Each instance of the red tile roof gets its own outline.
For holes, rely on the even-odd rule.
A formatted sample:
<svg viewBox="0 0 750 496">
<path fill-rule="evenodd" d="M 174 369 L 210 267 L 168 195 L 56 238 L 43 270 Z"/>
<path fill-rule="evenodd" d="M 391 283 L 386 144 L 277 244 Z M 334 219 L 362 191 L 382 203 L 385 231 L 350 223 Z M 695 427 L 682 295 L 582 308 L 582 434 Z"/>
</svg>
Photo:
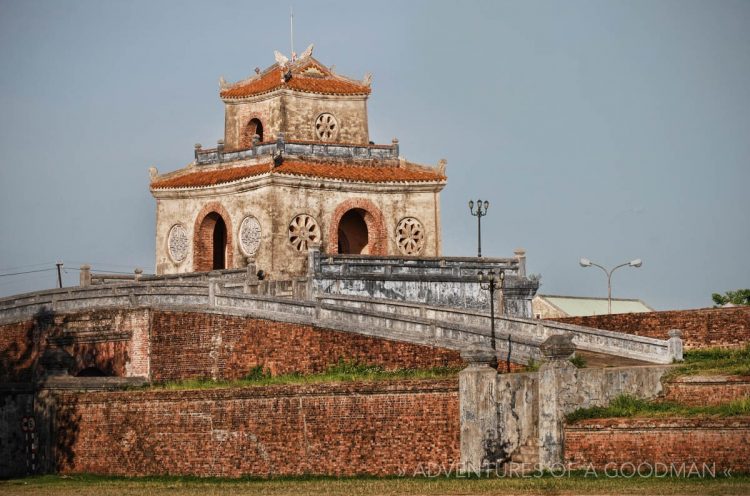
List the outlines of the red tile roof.
<svg viewBox="0 0 750 496">
<path fill-rule="evenodd" d="M 151 189 L 207 187 L 236 181 L 270 172 L 274 174 L 293 176 L 312 177 L 343 180 L 355 182 L 381 183 L 390 182 L 430 182 L 446 180 L 445 176 L 435 171 L 408 165 L 404 167 L 380 165 L 358 165 L 334 163 L 310 162 L 289 160 L 284 162 L 281 166 L 272 168 L 270 163 L 191 172 L 151 182 Z"/>
<path fill-rule="evenodd" d="M 356 82 L 334 74 L 321 64 L 310 61 L 306 63 L 289 66 L 293 76 L 286 83 L 283 79 L 283 69 L 277 65 L 272 66 L 257 77 L 236 83 L 221 91 L 219 95 L 223 98 L 240 98 L 262 94 L 281 88 L 287 88 L 299 91 L 323 94 L 356 95 L 366 95 L 370 93 L 370 87 L 363 83 Z M 305 71 L 313 67 L 322 76 L 313 76 L 305 75 Z"/>
</svg>

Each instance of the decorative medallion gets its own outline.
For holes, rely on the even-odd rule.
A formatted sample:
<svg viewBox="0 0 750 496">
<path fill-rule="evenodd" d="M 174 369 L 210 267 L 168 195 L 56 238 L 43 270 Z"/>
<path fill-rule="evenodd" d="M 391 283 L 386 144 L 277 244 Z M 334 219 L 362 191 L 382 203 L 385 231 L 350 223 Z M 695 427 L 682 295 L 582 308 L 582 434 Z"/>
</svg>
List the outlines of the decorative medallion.
<svg viewBox="0 0 750 496">
<path fill-rule="evenodd" d="M 416 255 L 420 254 L 424 246 L 424 230 L 422 224 L 416 218 L 408 217 L 400 221 L 396 229 L 396 242 L 401 253 L 405 255 Z"/>
<path fill-rule="evenodd" d="M 289 240 L 296 250 L 300 252 L 306 251 L 310 244 L 320 242 L 321 236 L 319 226 L 313 217 L 305 214 L 300 214 L 293 218 L 289 226 Z"/>
<path fill-rule="evenodd" d="M 245 217 L 240 226 L 239 234 L 240 246 L 244 254 L 248 256 L 254 256 L 258 249 L 261 241 L 261 227 L 259 221 L 254 216 L 250 215 Z"/>
<path fill-rule="evenodd" d="M 188 255 L 189 249 L 189 237 L 186 228 L 181 224 L 175 224 L 170 230 L 168 236 L 168 251 L 172 260 L 177 263 L 184 261 Z"/>
<path fill-rule="evenodd" d="M 338 131 L 338 124 L 336 119 L 331 113 L 322 113 L 317 118 L 315 124 L 315 131 L 318 138 L 323 141 L 332 141 L 337 137 Z"/>
</svg>

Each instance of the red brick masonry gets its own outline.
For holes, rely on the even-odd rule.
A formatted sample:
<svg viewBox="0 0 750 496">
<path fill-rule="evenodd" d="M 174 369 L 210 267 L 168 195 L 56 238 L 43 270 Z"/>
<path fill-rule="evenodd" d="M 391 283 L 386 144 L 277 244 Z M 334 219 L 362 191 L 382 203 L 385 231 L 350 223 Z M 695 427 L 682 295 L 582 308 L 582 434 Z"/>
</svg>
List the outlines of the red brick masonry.
<svg viewBox="0 0 750 496">
<path fill-rule="evenodd" d="M 86 473 L 123 475 L 182 474 L 209 476 L 332 474 L 348 475 L 413 473 L 420 465 L 441 464 L 447 467 L 458 463 L 460 456 L 459 435 L 458 380 L 280 386 L 183 391 L 61 393 L 56 419 L 58 439 L 56 460 L 61 473 Z"/>
<path fill-rule="evenodd" d="M 234 379 L 243 377 L 256 366 L 262 366 L 275 375 L 293 372 L 307 373 L 322 372 L 340 359 L 380 365 L 387 369 L 410 368 L 427 368 L 437 366 L 459 366 L 463 364 L 458 352 L 445 349 L 394 341 L 303 325 L 208 313 L 154 311 L 151 326 L 151 363 L 152 379 L 158 381 L 202 377 L 221 379 Z"/>
<path fill-rule="evenodd" d="M 559 318 L 551 319 L 556 321 L 585 326 L 662 339 L 668 339 L 667 333 L 671 329 L 680 329 L 684 332 L 682 337 L 686 348 L 711 347 L 741 347 L 750 342 L 750 306 L 743 307 L 654 312 Z"/>
<path fill-rule="evenodd" d="M 750 376 L 685 376 L 673 379 L 665 384 L 665 399 L 687 405 L 693 406 L 712 405 L 730 402 L 737 399 L 750 397 Z"/>
<path fill-rule="evenodd" d="M 717 475 L 728 469 L 734 472 L 750 473 L 750 417 L 732 417 L 726 418 L 616 419 L 595 419 L 583 421 L 565 427 L 565 462 L 585 469 L 590 462 L 597 470 L 620 470 L 629 473 L 642 464 L 645 471 L 657 464 L 662 464 L 659 472 L 664 472 L 663 465 L 679 468 L 683 463 L 688 466 L 695 463 L 702 471 L 703 463 L 715 468 Z"/>
</svg>

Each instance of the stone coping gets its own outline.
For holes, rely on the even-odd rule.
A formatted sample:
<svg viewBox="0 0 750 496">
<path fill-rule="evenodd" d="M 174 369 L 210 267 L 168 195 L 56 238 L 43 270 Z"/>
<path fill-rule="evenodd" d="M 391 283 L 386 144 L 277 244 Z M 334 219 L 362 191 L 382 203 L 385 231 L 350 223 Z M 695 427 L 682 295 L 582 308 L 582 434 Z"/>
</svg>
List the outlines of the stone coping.
<svg viewBox="0 0 750 496">
<path fill-rule="evenodd" d="M 84 395 L 70 392 L 60 393 L 64 398 L 73 398 L 80 403 L 98 403 L 104 401 L 117 401 L 118 397 L 136 397 L 141 401 L 203 401 L 266 398 L 295 397 L 348 396 L 386 394 L 405 394 L 458 393 L 458 376 L 454 379 L 426 379 L 340 382 L 325 382 L 310 384 L 255 385 L 232 386 L 198 389 L 160 389 L 128 390 L 97 392 L 88 392 Z"/>
<path fill-rule="evenodd" d="M 697 429 L 750 429 L 750 416 L 743 416 L 721 417 L 711 416 L 681 417 L 677 416 L 667 417 L 628 417 L 588 419 L 578 421 L 574 423 L 565 425 L 565 430 L 589 431 L 606 430 L 641 431 Z"/>
</svg>

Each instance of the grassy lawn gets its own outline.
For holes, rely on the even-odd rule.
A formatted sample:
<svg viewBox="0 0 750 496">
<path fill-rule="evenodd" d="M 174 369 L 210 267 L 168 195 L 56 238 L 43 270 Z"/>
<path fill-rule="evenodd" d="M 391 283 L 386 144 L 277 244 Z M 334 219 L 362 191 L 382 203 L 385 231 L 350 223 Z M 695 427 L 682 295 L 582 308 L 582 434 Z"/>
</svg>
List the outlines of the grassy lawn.
<svg viewBox="0 0 750 496">
<path fill-rule="evenodd" d="M 328 368 L 326 372 L 314 374 L 306 374 L 296 373 L 273 376 L 261 366 L 255 367 L 248 375 L 241 379 L 229 381 L 216 381 L 209 379 L 195 379 L 152 384 L 141 387 L 147 389 L 172 389 L 176 390 L 195 389 L 205 389 L 225 387 L 260 386 L 290 384 L 306 384 L 338 382 L 400 380 L 413 379 L 442 379 L 457 378 L 462 367 L 438 367 L 426 369 L 409 369 L 387 370 L 377 365 L 367 365 L 340 359 L 338 363 Z"/>
<path fill-rule="evenodd" d="M 683 364 L 676 368 L 671 375 L 741 375 L 750 376 L 750 345 L 746 345 L 744 348 L 736 349 L 731 349 L 711 348 L 685 351 Z"/>
<path fill-rule="evenodd" d="M 306 495 L 323 494 L 327 496 L 350 495 L 473 495 L 550 494 L 567 495 L 590 494 L 715 495 L 750 495 L 750 477 L 740 476 L 713 479 L 639 478 L 607 478 L 601 475 L 597 478 L 575 474 L 566 477 L 468 479 L 456 478 L 284 478 L 267 480 L 255 479 L 205 479 L 166 477 L 136 479 L 87 476 L 65 477 L 46 476 L 0 481 L 0 493 L 10 495 L 73 495 L 78 496 L 97 495 L 196 495 L 203 496 L 233 494 L 250 495 Z"/>
<path fill-rule="evenodd" d="M 672 402 L 655 402 L 642 400 L 628 395 L 617 396 L 607 407 L 595 407 L 579 409 L 567 415 L 565 419 L 569 422 L 595 418 L 630 417 L 684 417 L 707 416 L 725 417 L 734 416 L 750 415 L 750 398 L 739 399 L 726 404 L 702 406 L 686 406 Z"/>
</svg>

